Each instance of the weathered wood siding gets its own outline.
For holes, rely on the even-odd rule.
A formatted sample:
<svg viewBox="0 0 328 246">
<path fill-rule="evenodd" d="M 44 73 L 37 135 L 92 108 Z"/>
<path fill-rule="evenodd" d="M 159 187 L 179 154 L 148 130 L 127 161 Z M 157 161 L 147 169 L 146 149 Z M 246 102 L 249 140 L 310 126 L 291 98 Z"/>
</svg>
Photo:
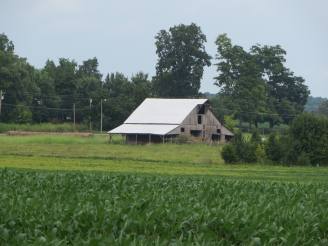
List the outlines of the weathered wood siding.
<svg viewBox="0 0 328 246">
<path fill-rule="evenodd" d="M 212 136 L 213 134 L 219 137 L 219 141 L 221 142 L 225 142 L 225 135 L 220 133 L 223 126 L 216 118 L 207 105 L 206 105 L 204 114 L 199 114 L 199 108 L 197 107 L 194 109 L 192 111 L 178 128 L 171 132 L 173 134 L 179 134 L 183 135 L 192 136 L 191 131 L 200 131 L 200 136 L 198 137 L 207 142 L 211 142 L 212 140 Z M 200 124 L 198 123 L 198 119 L 199 115 L 202 119 Z M 181 132 L 181 128 L 185 130 Z M 219 128 L 220 132 L 217 132 Z"/>
</svg>

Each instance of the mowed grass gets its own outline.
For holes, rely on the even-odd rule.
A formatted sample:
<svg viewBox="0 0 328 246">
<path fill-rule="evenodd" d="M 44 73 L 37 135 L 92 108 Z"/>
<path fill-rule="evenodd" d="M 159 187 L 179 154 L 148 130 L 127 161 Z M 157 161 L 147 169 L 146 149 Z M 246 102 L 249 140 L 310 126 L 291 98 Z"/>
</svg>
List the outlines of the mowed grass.
<svg viewBox="0 0 328 246">
<path fill-rule="evenodd" d="M 117 138 L 110 144 L 106 135 L 95 135 L 91 137 L 41 135 L 39 136 L 0 136 L 0 137 L 0 167 L 31 169 L 77 171 L 90 171 L 130 173 L 164 174 L 179 175 L 208 175 L 225 176 L 239 178 L 296 181 L 305 182 L 320 181 L 324 182 L 328 181 L 328 172 L 327 168 L 293 167 L 251 164 L 228 165 L 224 164 L 220 156 L 220 145 L 192 144 L 162 144 L 140 145 L 130 145 L 120 144 L 121 140 Z"/>
</svg>

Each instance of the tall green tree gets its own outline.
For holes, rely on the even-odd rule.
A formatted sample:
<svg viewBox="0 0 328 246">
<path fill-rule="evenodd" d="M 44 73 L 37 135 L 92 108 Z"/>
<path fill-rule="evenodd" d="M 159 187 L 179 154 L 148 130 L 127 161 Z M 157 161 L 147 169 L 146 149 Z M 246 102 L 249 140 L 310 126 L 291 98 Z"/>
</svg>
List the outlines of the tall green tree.
<svg viewBox="0 0 328 246">
<path fill-rule="evenodd" d="M 216 57 L 218 63 L 216 64 L 219 75 L 214 79 L 216 80 L 215 84 L 221 88 L 220 97 L 222 102 L 221 104 L 225 106 L 229 114 L 233 113 L 238 119 L 257 125 L 259 118 L 259 114 L 265 112 L 266 104 L 265 83 L 261 75 L 261 69 L 258 65 L 255 58 L 241 47 L 232 44 L 231 40 L 227 37 L 226 33 L 218 37 L 216 41 L 217 49 L 218 53 Z"/>
<path fill-rule="evenodd" d="M 58 113 L 58 109 L 60 105 L 60 97 L 56 94 L 55 87 L 54 78 L 50 76 L 46 70 L 42 69 L 35 72 L 35 81 L 38 88 L 38 92 L 33 95 L 34 99 L 34 106 L 32 110 L 33 116 L 33 122 L 43 122 L 56 121 Z"/>
<path fill-rule="evenodd" d="M 108 99 L 103 103 L 104 111 L 104 128 L 111 129 L 121 124 L 128 116 L 132 112 L 136 105 L 135 104 L 133 90 L 133 86 L 129 79 L 121 73 L 113 73 L 107 75 L 105 79 L 103 87 L 105 96 Z"/>
<path fill-rule="evenodd" d="M 154 90 L 157 95 L 163 97 L 194 97 L 199 94 L 200 84 L 204 69 L 205 66 L 210 66 L 211 57 L 205 50 L 206 37 L 202 32 L 200 27 L 193 23 L 189 25 L 180 25 L 172 27 L 168 31 L 162 30 L 155 36 L 156 54 L 158 55 L 158 59 L 156 67 L 156 75 L 154 78 Z"/>
<path fill-rule="evenodd" d="M 272 127 L 277 122 L 290 123 L 295 115 L 299 114 L 303 111 L 309 95 L 308 87 L 304 84 L 305 80 L 301 77 L 297 76 L 289 69 L 285 67 L 285 60 L 286 51 L 279 46 L 256 45 L 251 48 L 250 52 L 255 58 L 258 64 L 261 68 L 262 77 L 265 79 L 268 97 L 267 98 L 267 109 L 270 114 L 272 114 L 267 117 Z M 279 115 L 279 118 L 275 115 Z"/>
<path fill-rule="evenodd" d="M 298 114 L 302 112 L 306 103 L 309 91 L 303 78 L 295 75 L 292 71 L 285 67 L 285 59 L 286 51 L 279 46 L 264 46 L 258 45 L 252 46 L 249 51 L 245 51 L 242 47 L 232 44 L 226 33 L 218 37 L 216 41 L 217 49 L 217 70 L 219 74 L 216 78 L 215 84 L 220 87 L 221 100 L 225 106 L 237 116 L 240 120 L 256 124 L 262 121 L 269 121 L 271 126 L 280 122 L 289 123 Z"/>
<path fill-rule="evenodd" d="M 1 120 L 9 122 L 32 122 L 32 114 L 31 110 L 34 98 L 33 95 L 38 92 L 38 88 L 35 82 L 35 74 L 36 70 L 27 62 L 25 58 L 21 58 L 14 53 L 14 45 L 5 34 L 0 34 L 0 89 L 4 94 L 4 100 L 2 101 Z"/>
<path fill-rule="evenodd" d="M 86 123 L 91 120 L 92 124 L 92 128 L 96 128 L 99 129 L 100 117 L 100 100 L 103 99 L 102 82 L 102 75 L 98 69 L 98 61 L 96 57 L 83 61 L 79 67 L 77 73 L 77 95 L 78 95 L 75 99 L 75 104 L 79 109 L 76 113 L 76 119 L 79 121 L 83 121 Z"/>
<path fill-rule="evenodd" d="M 148 78 L 148 74 L 146 74 L 142 72 L 138 72 L 138 73 L 134 75 L 131 77 L 131 81 L 133 89 L 134 99 L 136 105 L 139 105 L 145 98 L 150 97 L 153 95 L 152 92 L 152 83 Z"/>
</svg>

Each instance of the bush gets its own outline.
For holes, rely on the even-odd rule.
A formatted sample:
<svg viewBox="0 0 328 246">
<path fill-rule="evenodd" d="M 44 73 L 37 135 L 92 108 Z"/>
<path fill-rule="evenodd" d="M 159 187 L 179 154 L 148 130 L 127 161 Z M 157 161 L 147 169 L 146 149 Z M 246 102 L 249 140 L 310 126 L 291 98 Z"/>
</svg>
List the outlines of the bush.
<svg viewBox="0 0 328 246">
<path fill-rule="evenodd" d="M 308 157 L 312 165 L 328 165 L 328 118 L 314 115 L 309 113 L 304 113 L 296 118 L 291 125 L 290 130 L 290 135 L 292 143 L 292 153 L 300 153 L 304 152 Z M 298 162 L 298 155 L 293 155 L 290 161 L 296 163 Z"/>
<path fill-rule="evenodd" d="M 287 134 L 283 136 L 279 136 L 275 134 L 271 134 L 265 145 L 265 151 L 267 158 L 275 163 L 288 163 L 296 165 L 328 165 L 328 119 L 324 117 L 320 117 L 309 113 L 304 113 L 294 119 Z"/>
<path fill-rule="evenodd" d="M 281 163 L 284 158 L 282 148 L 281 143 L 279 140 L 279 136 L 275 133 L 271 133 L 265 145 L 265 153 L 268 159 L 274 162 L 275 163 Z"/>
<path fill-rule="evenodd" d="M 228 145 L 224 145 L 222 150 L 221 155 L 225 162 L 228 163 L 236 163 L 238 160 L 238 155 L 237 157 L 235 146 L 231 144 L 226 144 Z"/>
<path fill-rule="evenodd" d="M 255 128 L 252 132 L 251 138 L 251 142 L 257 145 L 261 144 L 262 143 L 262 139 L 260 134 L 258 130 L 256 129 Z"/>
<path fill-rule="evenodd" d="M 266 159 L 266 156 L 264 146 L 262 144 L 258 144 L 256 147 L 255 153 L 257 161 L 261 163 L 264 163 Z"/>
<path fill-rule="evenodd" d="M 236 133 L 230 145 L 225 145 L 223 149 L 221 154 L 226 163 L 231 163 L 241 161 L 239 162 L 253 163 L 257 161 L 256 152 L 256 150 L 257 144 L 250 141 L 247 141 L 239 131 L 238 133 Z"/>
<path fill-rule="evenodd" d="M 235 132 L 235 128 L 237 124 L 237 119 L 236 121 L 232 115 L 225 115 L 224 118 L 224 126 L 228 129 L 233 132 Z"/>
<path fill-rule="evenodd" d="M 244 142 L 242 145 L 242 151 L 239 153 L 236 154 L 239 155 L 239 159 L 244 162 L 248 163 L 252 163 L 257 162 L 256 153 L 255 155 L 257 145 L 252 143 L 253 142 Z"/>
<path fill-rule="evenodd" d="M 309 166 L 311 165 L 311 161 L 308 155 L 309 154 L 307 154 L 303 152 L 298 156 L 296 163 L 297 165 L 304 166 Z"/>
</svg>

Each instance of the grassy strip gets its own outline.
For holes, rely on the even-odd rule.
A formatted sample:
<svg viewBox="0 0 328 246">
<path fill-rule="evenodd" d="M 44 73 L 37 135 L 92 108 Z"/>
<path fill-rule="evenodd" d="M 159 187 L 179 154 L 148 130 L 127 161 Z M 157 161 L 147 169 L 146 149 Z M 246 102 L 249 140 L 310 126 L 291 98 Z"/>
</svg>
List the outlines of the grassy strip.
<svg viewBox="0 0 328 246">
<path fill-rule="evenodd" d="M 28 157 L 6 156 L 1 155 L 0 158 L 0 167 L 4 168 L 33 169 L 45 170 L 80 171 L 114 172 L 125 173 L 161 174 L 164 175 L 202 175 L 221 176 L 259 180 L 293 181 L 304 182 L 328 182 L 328 170 L 324 168 L 317 168 L 273 167 L 257 165 L 236 165 L 232 166 L 224 165 L 208 165 L 180 164 L 161 162 L 146 162 L 138 160 L 107 160 L 99 159 L 77 158 L 63 158 L 32 156 Z"/>
<path fill-rule="evenodd" d="M 84 131 L 88 130 L 87 126 L 76 124 L 74 128 L 74 125 L 70 123 L 62 123 L 58 124 L 50 123 L 30 124 L 25 124 L 5 123 L 0 123 L 0 133 L 4 133 L 10 131 L 24 131 L 45 132 L 65 132 L 80 131 Z"/>
<path fill-rule="evenodd" d="M 182 145 L 172 144 L 136 145 L 108 144 L 107 136 L 101 135 L 90 137 L 55 136 L 40 136 L 16 137 L 4 136 L 0 137 L 0 155 L 33 156 L 54 156 L 63 158 L 68 157 L 89 157 L 108 159 L 136 160 L 180 163 L 193 163 L 218 164 L 223 163 L 220 157 L 219 151 L 220 147 L 216 146 L 210 146 L 202 144 L 189 144 Z"/>
<path fill-rule="evenodd" d="M 181 145 L 173 144 L 135 145 L 109 144 L 106 135 L 97 135 L 90 137 L 62 136 L 52 136 L 42 135 L 40 136 L 0 136 L 0 167 L 20 168 L 50 170 L 67 170 L 96 171 L 132 173 L 164 174 L 175 175 L 213 175 L 254 179 L 282 180 L 291 181 L 328 181 L 328 169 L 324 168 L 292 167 L 261 165 L 225 165 L 220 157 L 220 146 L 215 145 L 211 146 L 202 144 L 187 144 Z"/>
</svg>

